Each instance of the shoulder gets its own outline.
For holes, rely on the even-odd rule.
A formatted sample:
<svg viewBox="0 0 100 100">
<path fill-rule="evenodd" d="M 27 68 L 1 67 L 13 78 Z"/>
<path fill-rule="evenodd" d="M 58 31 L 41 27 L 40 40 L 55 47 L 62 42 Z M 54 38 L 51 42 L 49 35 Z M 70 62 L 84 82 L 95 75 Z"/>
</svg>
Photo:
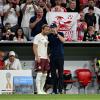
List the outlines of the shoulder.
<svg viewBox="0 0 100 100">
<path fill-rule="evenodd" d="M 20 5 L 21 9 L 25 6 L 25 4 L 26 3 L 21 4 L 21 7 Z"/>
<path fill-rule="evenodd" d="M 20 61 L 18 58 L 15 58 L 16 63 L 17 62 L 21 62 Z"/>
<path fill-rule="evenodd" d="M 9 59 L 6 59 L 5 62 L 6 65 L 9 61 Z"/>
<path fill-rule="evenodd" d="M 38 39 L 39 41 L 41 37 L 40 33 L 38 34 L 34 37 L 33 43 L 37 43 L 38 41 Z"/>
<path fill-rule="evenodd" d="M 8 9 L 10 7 L 9 4 L 5 4 L 7 5 L 4 5 L 4 9 Z"/>
<path fill-rule="evenodd" d="M 36 16 L 34 16 L 30 18 L 30 22 L 34 22 L 36 20 Z"/>
</svg>

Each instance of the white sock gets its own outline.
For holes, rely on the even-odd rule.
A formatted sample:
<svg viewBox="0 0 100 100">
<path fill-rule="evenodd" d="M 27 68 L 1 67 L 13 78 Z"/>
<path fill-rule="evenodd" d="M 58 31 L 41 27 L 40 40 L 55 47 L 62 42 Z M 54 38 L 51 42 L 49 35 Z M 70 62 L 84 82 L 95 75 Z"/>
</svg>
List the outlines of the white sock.
<svg viewBox="0 0 100 100">
<path fill-rule="evenodd" d="M 41 82 L 41 90 L 43 94 L 44 92 L 44 90 L 43 89 L 46 81 L 47 73 L 43 74 L 42 73 Z"/>
<path fill-rule="evenodd" d="M 41 84 L 42 72 L 38 72 L 36 78 L 36 83 L 37 93 L 40 94 L 41 94 Z"/>
</svg>

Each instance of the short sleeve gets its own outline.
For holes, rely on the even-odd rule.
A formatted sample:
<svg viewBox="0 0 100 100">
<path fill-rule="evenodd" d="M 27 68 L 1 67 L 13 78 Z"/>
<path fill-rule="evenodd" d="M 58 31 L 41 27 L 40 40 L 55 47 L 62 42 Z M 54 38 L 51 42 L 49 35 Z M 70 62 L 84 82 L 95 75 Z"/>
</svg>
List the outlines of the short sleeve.
<svg viewBox="0 0 100 100">
<path fill-rule="evenodd" d="M 21 7 L 21 11 L 25 5 L 26 4 L 21 4 L 20 9 Z"/>
<path fill-rule="evenodd" d="M 33 41 L 33 43 L 37 45 L 39 40 L 39 39 L 38 35 L 36 35 Z"/>
<path fill-rule="evenodd" d="M 17 10 L 19 13 L 20 9 L 20 8 L 17 4 L 16 8 L 16 12 Z"/>
<path fill-rule="evenodd" d="M 6 4 L 3 8 L 3 11 L 4 13 L 8 11 L 7 10 L 9 9 Z"/>
<path fill-rule="evenodd" d="M 31 17 L 30 22 L 31 23 L 33 23 L 36 19 L 35 15 L 34 17 Z"/>
</svg>

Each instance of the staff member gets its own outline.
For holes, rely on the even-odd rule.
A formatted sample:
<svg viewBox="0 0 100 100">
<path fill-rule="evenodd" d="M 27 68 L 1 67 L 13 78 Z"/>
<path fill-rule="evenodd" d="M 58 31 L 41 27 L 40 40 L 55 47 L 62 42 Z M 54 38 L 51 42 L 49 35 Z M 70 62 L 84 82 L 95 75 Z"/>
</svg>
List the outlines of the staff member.
<svg viewBox="0 0 100 100">
<path fill-rule="evenodd" d="M 57 94 L 58 92 L 57 93 L 57 89 L 58 87 L 59 93 L 62 93 L 63 83 L 63 72 L 64 58 L 64 48 L 63 44 L 65 41 L 64 34 L 62 32 L 58 32 L 58 28 L 56 24 L 54 22 L 53 25 L 52 23 L 50 27 L 51 29 L 51 34 L 48 35 L 49 44 L 50 52 L 50 60 L 51 74 L 53 85 L 53 93 Z"/>
<path fill-rule="evenodd" d="M 22 68 L 20 60 L 17 58 L 16 59 L 16 55 L 14 51 L 10 51 L 9 53 L 9 57 L 8 58 L 5 62 L 5 68 L 9 70 L 21 70 Z"/>
</svg>

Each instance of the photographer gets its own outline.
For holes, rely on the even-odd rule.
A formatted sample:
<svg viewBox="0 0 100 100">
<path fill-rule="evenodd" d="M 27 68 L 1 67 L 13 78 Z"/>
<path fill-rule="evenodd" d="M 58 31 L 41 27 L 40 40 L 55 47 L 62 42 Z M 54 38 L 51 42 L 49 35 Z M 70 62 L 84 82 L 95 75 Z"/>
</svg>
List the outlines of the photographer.
<svg viewBox="0 0 100 100">
<path fill-rule="evenodd" d="M 14 33 L 16 31 L 18 20 L 18 16 L 20 16 L 20 12 L 19 14 L 20 9 L 18 5 L 14 2 L 12 1 L 14 0 L 8 0 L 7 4 L 4 6 L 4 26 L 6 22 L 7 23 L 10 23 L 13 31 Z"/>
</svg>

